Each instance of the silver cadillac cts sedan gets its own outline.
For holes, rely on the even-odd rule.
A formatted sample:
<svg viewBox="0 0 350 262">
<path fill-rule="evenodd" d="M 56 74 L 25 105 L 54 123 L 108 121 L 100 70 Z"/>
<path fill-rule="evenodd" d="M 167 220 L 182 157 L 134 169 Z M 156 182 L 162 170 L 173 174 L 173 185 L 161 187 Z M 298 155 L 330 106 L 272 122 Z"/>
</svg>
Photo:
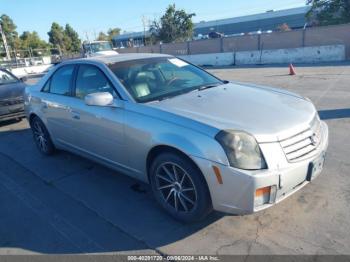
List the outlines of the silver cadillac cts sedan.
<svg viewBox="0 0 350 262">
<path fill-rule="evenodd" d="M 57 149 L 67 150 L 83 156 L 150 184 L 156 201 L 172 216 L 184 222 L 190 222 L 202 219 L 214 210 L 235 214 L 247 214 L 267 208 L 279 202 L 303 187 L 319 175 L 322 169 L 328 144 L 328 126 L 321 121 L 313 104 L 308 99 L 286 91 L 267 87 L 224 81 L 185 61 L 169 55 L 151 54 L 122 54 L 114 56 L 104 56 L 65 62 L 55 66 L 37 85 L 26 90 L 25 109 L 37 147 L 43 154 L 50 155 Z"/>
</svg>

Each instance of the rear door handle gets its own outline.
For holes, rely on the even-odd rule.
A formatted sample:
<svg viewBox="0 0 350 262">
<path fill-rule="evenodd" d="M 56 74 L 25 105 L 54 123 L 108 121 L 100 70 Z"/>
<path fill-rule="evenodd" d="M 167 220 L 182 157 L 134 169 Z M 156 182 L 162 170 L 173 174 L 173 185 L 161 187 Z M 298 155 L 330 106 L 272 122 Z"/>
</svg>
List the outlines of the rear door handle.
<svg viewBox="0 0 350 262">
<path fill-rule="evenodd" d="M 74 119 L 79 120 L 80 118 L 80 114 L 79 113 L 75 111 L 71 111 L 72 117 Z"/>
</svg>

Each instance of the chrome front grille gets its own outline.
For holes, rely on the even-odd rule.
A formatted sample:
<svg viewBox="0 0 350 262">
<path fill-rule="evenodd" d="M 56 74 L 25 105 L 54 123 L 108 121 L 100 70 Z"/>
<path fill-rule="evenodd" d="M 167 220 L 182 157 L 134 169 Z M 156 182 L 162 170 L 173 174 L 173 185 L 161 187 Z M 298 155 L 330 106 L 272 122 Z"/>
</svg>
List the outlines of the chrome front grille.
<svg viewBox="0 0 350 262">
<path fill-rule="evenodd" d="M 17 98 L 5 99 L 0 100 L 0 106 L 8 106 L 20 104 L 24 103 L 24 101 L 23 97 L 15 97 Z"/>
<path fill-rule="evenodd" d="M 314 155 L 317 149 L 321 142 L 321 128 L 320 121 L 317 116 L 310 122 L 310 128 L 293 136 L 286 139 L 279 141 L 282 147 L 288 161 L 292 162 L 305 159 Z"/>
</svg>

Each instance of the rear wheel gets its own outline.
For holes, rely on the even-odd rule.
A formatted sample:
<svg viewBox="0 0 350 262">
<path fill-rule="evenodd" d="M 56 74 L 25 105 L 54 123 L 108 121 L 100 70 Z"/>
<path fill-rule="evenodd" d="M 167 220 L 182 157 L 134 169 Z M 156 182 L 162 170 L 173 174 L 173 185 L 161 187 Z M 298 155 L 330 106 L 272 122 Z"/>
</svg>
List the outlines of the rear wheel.
<svg viewBox="0 0 350 262">
<path fill-rule="evenodd" d="M 49 134 L 44 124 L 38 117 L 34 117 L 31 122 L 31 128 L 33 133 L 33 137 L 36 145 L 40 152 L 45 155 L 51 155 L 54 153 L 55 149 Z"/>
<path fill-rule="evenodd" d="M 201 220 L 209 214 L 212 209 L 209 191 L 203 176 L 196 166 L 186 158 L 174 153 L 164 153 L 155 158 L 151 166 L 150 173 L 150 177 L 153 193 L 158 203 L 171 215 L 178 220 L 185 222 L 192 222 Z"/>
</svg>

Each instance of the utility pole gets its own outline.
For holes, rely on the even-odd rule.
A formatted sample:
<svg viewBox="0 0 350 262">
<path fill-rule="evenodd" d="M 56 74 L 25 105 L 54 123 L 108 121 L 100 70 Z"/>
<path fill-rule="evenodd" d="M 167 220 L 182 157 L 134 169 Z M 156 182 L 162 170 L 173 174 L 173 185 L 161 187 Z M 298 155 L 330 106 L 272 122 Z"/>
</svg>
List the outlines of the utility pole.
<svg viewBox="0 0 350 262">
<path fill-rule="evenodd" d="M 4 32 L 3 32 L 1 24 L 0 25 L 0 33 L 2 37 L 3 42 L 6 53 L 6 56 L 8 60 L 11 60 L 10 52 L 8 47 L 6 37 Z"/>
<path fill-rule="evenodd" d="M 147 19 L 144 14 L 142 17 L 143 28 L 144 34 L 144 46 L 146 46 L 146 25 Z"/>
<path fill-rule="evenodd" d="M 86 40 L 89 42 L 90 42 L 89 38 L 88 33 L 89 32 L 85 31 Z"/>
</svg>

